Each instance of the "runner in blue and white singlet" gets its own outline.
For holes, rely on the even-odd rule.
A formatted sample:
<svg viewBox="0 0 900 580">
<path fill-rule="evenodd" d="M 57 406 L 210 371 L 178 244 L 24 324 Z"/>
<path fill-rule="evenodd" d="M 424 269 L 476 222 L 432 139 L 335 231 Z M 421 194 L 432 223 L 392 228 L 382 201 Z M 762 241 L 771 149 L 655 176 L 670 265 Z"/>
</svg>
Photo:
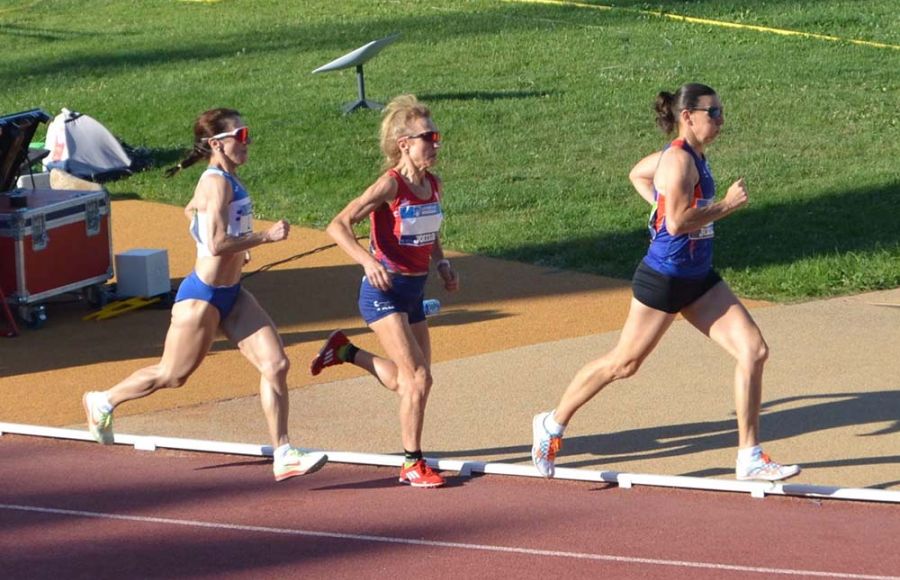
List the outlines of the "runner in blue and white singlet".
<svg viewBox="0 0 900 580">
<path fill-rule="evenodd" d="M 203 159 L 209 165 L 201 176 L 185 211 L 197 252 L 193 270 L 182 281 L 176 295 L 162 355 L 158 363 L 138 370 L 106 391 L 87 392 L 82 399 L 90 432 L 98 442 L 106 444 L 115 442 L 112 427 L 113 411 L 118 405 L 147 396 L 160 389 L 181 387 L 202 362 L 220 330 L 260 372 L 260 393 L 273 451 L 272 471 L 276 482 L 316 471 L 328 460 L 323 452 L 306 453 L 291 446 L 288 434 L 288 397 L 287 374 L 289 362 L 275 325 L 256 299 L 240 283 L 243 268 L 250 258 L 249 251 L 257 246 L 286 240 L 291 226 L 282 219 L 262 231 L 253 232 L 251 197 L 234 173 L 248 160 L 248 147 L 253 142 L 238 110 L 220 108 L 203 112 L 194 124 L 194 142 L 189 155 L 165 174 L 170 177 Z"/>
<path fill-rule="evenodd" d="M 253 232 L 253 208 L 251 199 L 246 189 L 233 175 L 217 167 L 208 167 L 201 176 L 201 180 L 209 175 L 221 175 L 230 184 L 233 192 L 233 198 L 228 207 L 228 218 L 226 235 L 233 237 L 239 237 Z M 205 211 L 196 211 L 190 225 L 190 232 L 197 245 L 197 251 L 198 257 L 207 257 L 212 255 L 207 237 L 208 228 L 207 215 Z"/>
</svg>

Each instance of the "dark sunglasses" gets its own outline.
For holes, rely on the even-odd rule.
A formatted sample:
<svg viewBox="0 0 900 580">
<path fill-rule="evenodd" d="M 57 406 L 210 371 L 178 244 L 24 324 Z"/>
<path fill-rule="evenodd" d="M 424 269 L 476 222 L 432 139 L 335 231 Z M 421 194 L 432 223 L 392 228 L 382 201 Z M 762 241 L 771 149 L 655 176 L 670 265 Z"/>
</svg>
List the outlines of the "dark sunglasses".
<svg viewBox="0 0 900 580">
<path fill-rule="evenodd" d="M 220 140 L 225 138 L 232 137 L 242 144 L 247 144 L 249 140 L 249 129 L 246 125 L 227 132 L 220 133 L 208 138 L 207 140 L 215 139 Z"/>
<path fill-rule="evenodd" d="M 723 114 L 723 109 L 720 107 L 709 107 L 705 108 L 694 108 L 690 111 L 706 111 L 710 119 L 716 120 L 721 118 Z"/>
<path fill-rule="evenodd" d="M 428 131 L 415 135 L 407 136 L 408 139 L 421 139 L 427 142 L 432 143 L 441 143 L 441 134 L 437 131 Z"/>
</svg>

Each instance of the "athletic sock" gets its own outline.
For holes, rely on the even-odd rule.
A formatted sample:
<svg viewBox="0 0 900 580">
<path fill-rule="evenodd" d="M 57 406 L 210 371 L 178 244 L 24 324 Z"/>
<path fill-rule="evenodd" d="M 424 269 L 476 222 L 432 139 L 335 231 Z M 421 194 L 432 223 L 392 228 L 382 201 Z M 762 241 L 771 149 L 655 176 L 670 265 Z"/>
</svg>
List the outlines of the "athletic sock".
<svg viewBox="0 0 900 580">
<path fill-rule="evenodd" d="M 752 447 L 738 449 L 737 462 L 746 465 L 755 462 L 761 456 L 762 452 L 761 446 L 757 445 Z"/>
<path fill-rule="evenodd" d="M 278 459 L 282 458 L 285 454 L 291 447 L 290 444 L 284 444 L 276 448 L 273 452 L 273 458 Z"/>
<path fill-rule="evenodd" d="M 356 355 L 359 350 L 360 349 L 351 343 L 348 343 L 338 348 L 336 354 L 339 359 L 347 363 L 353 363 Z"/>
<path fill-rule="evenodd" d="M 418 461 L 423 459 L 423 455 L 421 450 L 412 451 L 408 451 L 404 449 L 404 466 L 406 469 Z"/>
<path fill-rule="evenodd" d="M 544 426 L 547 431 L 552 435 L 562 437 L 566 427 L 565 425 L 562 425 L 556 422 L 555 417 L 555 411 L 551 411 L 544 419 Z"/>
<path fill-rule="evenodd" d="M 95 400 L 99 403 L 98 407 L 101 412 L 107 413 L 111 413 L 115 407 L 110 403 L 106 392 L 98 392 L 95 397 Z"/>
</svg>

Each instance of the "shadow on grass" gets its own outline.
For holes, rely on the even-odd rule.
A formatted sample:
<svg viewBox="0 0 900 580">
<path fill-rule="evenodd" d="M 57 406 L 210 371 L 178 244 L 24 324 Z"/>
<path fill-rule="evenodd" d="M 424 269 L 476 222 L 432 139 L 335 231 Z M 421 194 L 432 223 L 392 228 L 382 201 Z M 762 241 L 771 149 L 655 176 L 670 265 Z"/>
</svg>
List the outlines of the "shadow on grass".
<svg viewBox="0 0 900 580">
<path fill-rule="evenodd" d="M 808 199 L 775 203 L 752 204 L 716 223 L 715 262 L 718 269 L 750 270 L 776 265 L 788 265 L 804 260 L 851 253 L 863 254 L 885 250 L 896 254 L 900 245 L 900 231 L 897 227 L 896 202 L 900 193 L 900 181 L 873 188 L 827 193 Z M 600 233 L 595 236 L 524 245 L 492 253 L 494 257 L 529 262 L 566 269 L 583 269 L 593 273 L 630 279 L 636 265 L 645 254 L 648 242 L 646 230 L 641 228 L 623 232 Z M 898 279 L 882 281 L 863 280 L 865 288 L 895 287 Z"/>
<path fill-rule="evenodd" d="M 223 26 L 218 19 L 214 25 L 196 14 L 192 17 L 195 26 L 182 28 L 183 34 L 168 36 L 165 44 L 160 43 L 157 36 L 147 35 L 145 45 L 122 47 L 104 45 L 67 56 L 63 55 L 7 65 L 0 74 L 0 81 L 13 82 L 24 77 L 36 78 L 63 74 L 75 77 L 102 77 L 115 70 L 159 66 L 178 66 L 185 62 L 201 67 L 203 61 L 234 57 L 238 53 L 291 53 L 321 51 L 332 52 L 334 59 L 374 39 L 398 32 L 402 34 L 399 44 L 390 50 L 403 50 L 403 43 L 417 42 L 432 43 L 436 33 L 445 40 L 457 37 L 492 36 L 501 33 L 546 29 L 546 22 L 528 17 L 546 12 L 544 7 L 503 5 L 473 13 L 462 8 L 457 11 L 423 12 L 406 16 L 390 15 L 357 22 L 353 26 L 343 21 L 311 25 L 281 21 L 266 30 L 240 30 L 228 32 L 233 27 Z M 59 32 L 40 27 L 18 26 L 12 29 L 17 35 L 55 38 Z M 631 14 L 607 14 L 604 19 L 612 24 L 620 21 L 633 22 Z M 153 30 L 155 25 L 170 28 L 170 23 L 148 19 L 146 29 Z M 67 34 L 90 36 L 98 33 L 73 30 Z M 195 29 L 204 30 L 202 38 L 193 33 Z"/>
<path fill-rule="evenodd" d="M 89 31 L 80 31 L 68 29 L 54 29 L 43 27 L 28 27 L 12 24 L 0 24 L 0 37 L 5 36 L 11 36 L 31 38 L 46 42 L 62 41 L 80 37 L 117 36 L 123 36 L 131 34 L 122 32 L 116 33 Z"/>
<path fill-rule="evenodd" d="M 486 101 L 490 102 L 498 100 L 515 99 L 522 99 L 548 97 L 557 95 L 558 91 L 467 91 L 469 92 L 446 93 L 432 93 L 419 95 L 419 99 L 425 102 L 438 101 L 450 101 L 454 100 L 465 101 Z"/>
<path fill-rule="evenodd" d="M 182 147 L 174 148 L 170 147 L 166 148 L 161 147 L 157 148 L 147 148 L 148 155 L 152 161 L 152 167 L 164 170 L 175 165 L 184 159 L 189 152 L 188 148 Z"/>
<path fill-rule="evenodd" d="M 110 193 L 110 198 L 112 201 L 135 200 L 139 200 L 144 199 L 138 193 L 134 192 L 118 192 L 116 193 Z"/>
</svg>

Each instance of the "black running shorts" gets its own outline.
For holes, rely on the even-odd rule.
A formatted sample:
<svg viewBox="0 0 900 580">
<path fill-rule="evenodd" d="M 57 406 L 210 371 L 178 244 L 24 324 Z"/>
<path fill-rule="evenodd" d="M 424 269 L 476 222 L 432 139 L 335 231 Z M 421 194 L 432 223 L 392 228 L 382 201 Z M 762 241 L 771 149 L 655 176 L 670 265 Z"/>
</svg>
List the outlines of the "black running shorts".
<svg viewBox="0 0 900 580">
<path fill-rule="evenodd" d="M 671 277 L 657 272 L 641 261 L 634 274 L 632 287 L 634 297 L 643 304 L 651 308 L 669 313 L 677 313 L 694 302 L 701 297 L 719 282 L 721 278 L 715 270 L 711 269 L 705 277 L 696 279 Z"/>
</svg>

